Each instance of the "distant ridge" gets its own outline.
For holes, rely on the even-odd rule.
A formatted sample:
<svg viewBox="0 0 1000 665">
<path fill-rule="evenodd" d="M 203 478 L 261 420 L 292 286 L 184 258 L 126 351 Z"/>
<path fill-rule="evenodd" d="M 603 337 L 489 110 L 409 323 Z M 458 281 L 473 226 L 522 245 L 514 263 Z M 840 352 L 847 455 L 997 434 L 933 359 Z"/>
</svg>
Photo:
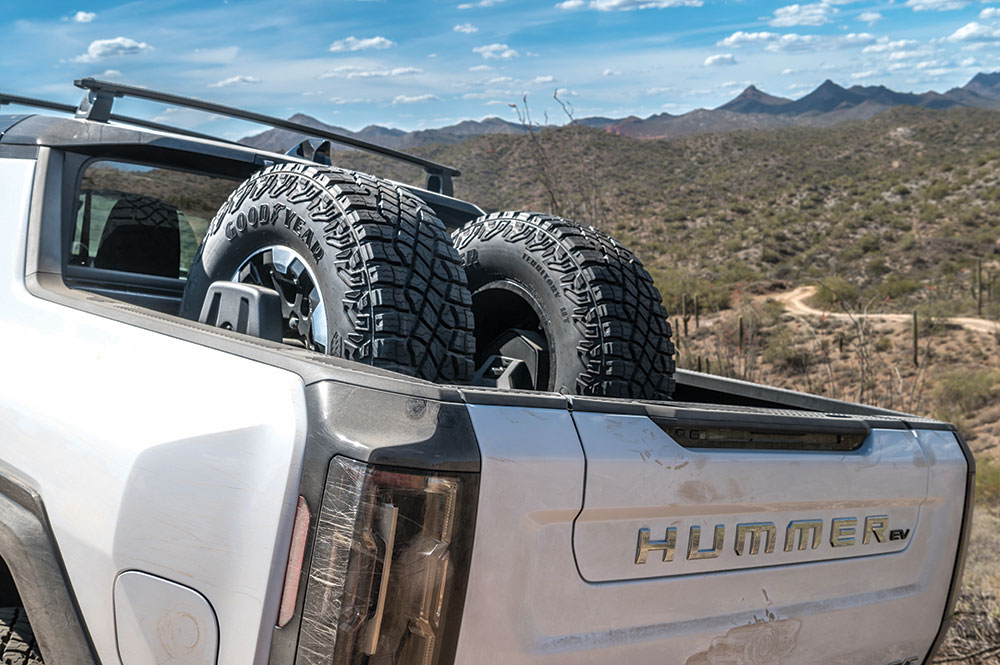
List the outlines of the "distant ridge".
<svg viewBox="0 0 1000 665">
<path fill-rule="evenodd" d="M 961 107 L 1000 108 L 1000 72 L 976 74 L 966 85 L 944 92 L 905 93 L 891 90 L 883 85 L 843 87 L 828 79 L 814 90 L 796 100 L 770 95 L 751 84 L 730 101 L 714 109 L 698 109 L 679 115 L 664 113 L 642 118 L 631 116 L 624 118 L 591 117 L 574 120 L 575 124 L 601 129 L 611 133 L 642 139 L 678 138 L 698 134 L 799 126 L 825 127 L 849 121 L 864 120 L 896 106 L 916 106 L 935 109 Z M 307 125 L 328 129 L 397 149 L 406 149 L 435 144 L 454 144 L 475 136 L 490 134 L 516 134 L 524 131 L 520 124 L 494 117 L 479 121 L 467 120 L 454 125 L 433 129 L 406 131 L 371 125 L 357 132 L 326 124 L 306 114 L 296 114 L 290 119 Z M 243 144 L 277 152 L 284 152 L 304 138 L 286 130 L 272 129 L 240 140 Z"/>
<path fill-rule="evenodd" d="M 721 106 L 716 110 L 721 110 L 742 113 L 773 113 L 793 102 L 789 99 L 770 95 L 761 91 L 755 85 L 750 85 L 738 96 L 729 102 Z"/>
<path fill-rule="evenodd" d="M 295 122 L 318 128 L 336 132 L 396 149 L 405 149 L 434 144 L 451 144 L 460 142 L 472 137 L 488 134 L 511 134 L 523 131 L 519 124 L 492 117 L 480 121 L 466 120 L 457 124 L 436 129 L 409 131 L 370 125 L 356 132 L 340 127 L 327 124 L 311 116 L 304 114 L 295 114 L 289 119 Z M 301 142 L 305 137 L 284 129 L 273 129 L 240 139 L 240 143 L 261 149 L 282 153 Z"/>
<path fill-rule="evenodd" d="M 864 120 L 896 106 L 916 106 L 937 109 L 960 107 L 1000 108 L 1000 72 L 977 74 L 964 86 L 945 92 L 906 93 L 894 91 L 882 85 L 845 88 L 830 80 L 825 81 L 815 89 L 796 101 L 770 95 L 751 84 L 731 101 L 715 109 L 698 109 L 682 115 L 657 114 L 644 119 L 630 117 L 606 126 L 606 131 L 642 139 L 678 138 L 706 132 L 723 132 L 792 126 L 830 126 L 848 121 Z"/>
</svg>

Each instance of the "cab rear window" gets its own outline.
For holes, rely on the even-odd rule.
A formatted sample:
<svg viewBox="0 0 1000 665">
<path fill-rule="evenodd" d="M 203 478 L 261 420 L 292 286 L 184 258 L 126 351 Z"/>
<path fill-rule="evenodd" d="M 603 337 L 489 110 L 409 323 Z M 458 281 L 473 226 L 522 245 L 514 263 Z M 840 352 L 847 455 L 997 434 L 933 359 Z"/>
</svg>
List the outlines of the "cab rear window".
<svg viewBox="0 0 1000 665">
<path fill-rule="evenodd" d="M 69 264 L 172 278 L 185 278 L 210 221 L 237 184 L 231 180 L 169 169 L 116 161 L 101 160 L 90 163 L 84 171 L 78 195 L 75 227 Z"/>
</svg>

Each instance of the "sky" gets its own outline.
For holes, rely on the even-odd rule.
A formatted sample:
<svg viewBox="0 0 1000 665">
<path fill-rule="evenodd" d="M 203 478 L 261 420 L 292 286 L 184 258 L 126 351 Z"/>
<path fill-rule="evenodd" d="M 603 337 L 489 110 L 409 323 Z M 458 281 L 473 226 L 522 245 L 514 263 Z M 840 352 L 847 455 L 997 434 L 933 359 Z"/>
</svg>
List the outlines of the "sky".
<svg viewBox="0 0 1000 665">
<path fill-rule="evenodd" d="M 534 120 L 560 123 L 567 118 L 552 96 L 557 91 L 576 117 L 675 114 L 724 104 L 751 82 L 770 94 L 798 98 L 829 78 L 843 86 L 884 84 L 898 91 L 946 90 L 966 83 L 976 72 L 1000 70 L 1000 0 L 824 0 L 798 3 L 721 0 L 277 0 L 243 0 L 124 2 L 89 0 L 31 2 L 0 0 L 0 91 L 76 104 L 83 94 L 71 85 L 74 78 L 93 76 L 233 105 L 284 117 L 301 111 L 328 123 L 356 130 L 372 123 L 411 131 L 491 116 L 517 121 L 512 103 L 522 104 L 525 94 Z M 260 130 L 251 125 L 141 101 L 117 101 L 115 111 L 235 138 Z"/>
</svg>

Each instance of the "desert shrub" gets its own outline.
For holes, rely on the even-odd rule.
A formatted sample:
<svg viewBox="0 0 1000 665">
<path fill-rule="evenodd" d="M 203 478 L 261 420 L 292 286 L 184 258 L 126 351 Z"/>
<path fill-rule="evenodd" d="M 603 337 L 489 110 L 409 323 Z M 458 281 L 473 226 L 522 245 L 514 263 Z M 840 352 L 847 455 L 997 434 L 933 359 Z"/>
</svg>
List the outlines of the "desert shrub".
<svg viewBox="0 0 1000 665">
<path fill-rule="evenodd" d="M 889 275 L 883 283 L 877 289 L 878 295 L 884 298 L 897 298 L 907 295 L 916 291 L 920 288 L 920 282 L 914 278 L 893 273 Z"/>
<path fill-rule="evenodd" d="M 839 310 L 842 302 L 850 307 L 857 303 L 861 293 L 858 286 L 840 277 L 830 277 L 822 281 L 812 299 L 815 306 L 821 309 L 834 310 Z"/>
<path fill-rule="evenodd" d="M 981 459 L 977 461 L 976 476 L 976 499 L 978 506 L 988 506 L 994 508 L 1000 507 L 1000 464 L 989 459 Z"/>
<path fill-rule="evenodd" d="M 932 400 L 936 405 L 935 416 L 941 419 L 960 426 L 973 412 L 986 406 L 994 396 L 994 388 L 1000 381 L 1000 370 L 992 369 L 961 369 L 946 373 L 932 390 Z"/>
<path fill-rule="evenodd" d="M 808 371 L 812 359 L 808 349 L 802 348 L 796 345 L 795 335 L 789 327 L 782 327 L 769 335 L 766 347 L 763 352 L 764 361 L 775 366 L 776 370 L 793 374 L 801 374 Z"/>
</svg>

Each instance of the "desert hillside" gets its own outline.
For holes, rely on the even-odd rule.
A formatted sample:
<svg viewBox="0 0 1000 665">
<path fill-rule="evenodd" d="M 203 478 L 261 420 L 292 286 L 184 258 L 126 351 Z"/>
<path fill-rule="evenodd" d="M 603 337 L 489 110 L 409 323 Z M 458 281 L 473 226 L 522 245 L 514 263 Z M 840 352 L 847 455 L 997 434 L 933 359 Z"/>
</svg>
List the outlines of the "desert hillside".
<svg viewBox="0 0 1000 665">
<path fill-rule="evenodd" d="M 984 310 L 999 313 L 990 296 L 1000 262 L 1000 187 L 1000 112 L 980 109 L 935 110 L 900 107 L 866 121 L 822 129 L 796 128 L 698 136 L 674 140 L 638 140 L 580 126 L 516 135 L 481 136 L 456 144 L 420 148 L 420 153 L 459 167 L 464 174 L 456 180 L 456 193 L 488 210 L 512 208 L 554 211 L 607 230 L 634 248 L 652 272 L 669 308 L 678 311 L 682 294 L 698 295 L 706 312 L 727 308 L 734 292 L 780 281 L 790 285 L 823 279 L 848 299 L 879 300 L 882 308 L 940 314 L 976 313 L 974 291 L 978 260 L 983 260 Z M 417 169 L 357 152 L 338 153 L 338 163 L 418 183 L 423 177 Z"/>
</svg>

